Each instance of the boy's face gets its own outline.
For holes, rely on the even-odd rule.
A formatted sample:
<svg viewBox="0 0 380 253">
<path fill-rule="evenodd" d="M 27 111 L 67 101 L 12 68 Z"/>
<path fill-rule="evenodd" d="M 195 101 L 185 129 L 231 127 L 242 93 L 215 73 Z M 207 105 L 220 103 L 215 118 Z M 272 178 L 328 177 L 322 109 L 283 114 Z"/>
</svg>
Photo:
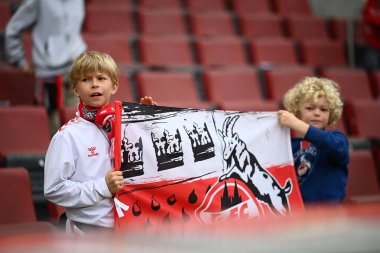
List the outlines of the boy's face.
<svg viewBox="0 0 380 253">
<path fill-rule="evenodd" d="M 306 101 L 300 105 L 299 111 L 300 115 L 300 119 L 308 124 L 320 129 L 325 129 L 327 126 L 329 121 L 330 115 L 330 108 L 327 102 L 326 97 L 322 96 L 321 95 L 316 102 L 310 101 L 311 100 Z"/>
<path fill-rule="evenodd" d="M 82 77 L 73 89 L 74 95 L 78 96 L 85 105 L 97 108 L 101 108 L 109 104 L 111 96 L 116 93 L 119 84 L 113 84 L 110 78 L 107 74 L 97 71 L 92 73 L 88 73 Z"/>
</svg>

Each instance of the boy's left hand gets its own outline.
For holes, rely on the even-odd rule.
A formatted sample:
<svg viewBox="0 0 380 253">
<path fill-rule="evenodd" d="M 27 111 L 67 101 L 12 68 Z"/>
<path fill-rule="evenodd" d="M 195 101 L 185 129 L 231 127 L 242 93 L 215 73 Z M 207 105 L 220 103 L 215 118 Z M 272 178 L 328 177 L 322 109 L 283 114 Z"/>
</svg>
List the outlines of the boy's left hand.
<svg viewBox="0 0 380 253">
<path fill-rule="evenodd" d="M 151 105 L 158 105 L 153 99 L 153 98 L 149 96 L 145 96 L 146 97 L 142 97 L 140 100 L 140 104 Z"/>
</svg>

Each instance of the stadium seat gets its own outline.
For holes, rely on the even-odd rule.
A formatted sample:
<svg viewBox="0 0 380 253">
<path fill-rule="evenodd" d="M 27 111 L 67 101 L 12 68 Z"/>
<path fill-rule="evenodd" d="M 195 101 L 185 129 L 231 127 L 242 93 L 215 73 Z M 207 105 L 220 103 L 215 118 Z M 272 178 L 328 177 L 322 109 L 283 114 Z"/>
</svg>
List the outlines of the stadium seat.
<svg viewBox="0 0 380 253">
<path fill-rule="evenodd" d="M 329 40 L 329 36 L 327 30 L 327 26 L 326 19 L 320 17 L 309 15 L 290 15 L 285 18 L 285 22 L 288 36 L 295 39 L 312 39 Z"/>
<path fill-rule="evenodd" d="M 206 66 L 247 66 L 248 62 L 246 58 L 243 42 L 240 38 L 231 36 L 227 37 L 219 37 L 215 37 L 201 38 L 196 39 L 195 46 L 196 54 L 200 64 Z"/>
<path fill-rule="evenodd" d="M 32 197 L 32 191 L 28 172 L 25 168 L 21 167 L 13 167 L 11 168 L 0 168 L 0 196 L 1 204 L 0 221 L 0 225 L 12 224 L 19 223 L 36 222 L 37 220 Z"/>
<path fill-rule="evenodd" d="M 194 62 L 190 46 L 189 38 L 185 36 L 141 36 L 137 41 L 138 50 L 141 64 L 152 67 L 173 67 L 178 66 L 187 67 L 193 65 Z"/>
<path fill-rule="evenodd" d="M 368 100 L 350 100 L 346 102 L 344 113 L 345 118 L 349 132 L 350 136 L 354 137 L 365 138 L 380 138 L 380 101 Z"/>
<path fill-rule="evenodd" d="M 137 1 L 137 7 L 141 9 L 179 9 L 181 8 L 181 4 L 180 0 L 141 0 Z"/>
<path fill-rule="evenodd" d="M 232 101 L 259 101 L 263 100 L 262 94 L 259 81 L 256 73 L 254 69 L 242 68 L 244 69 L 226 69 L 206 70 L 202 73 L 202 77 L 203 83 L 205 89 L 206 97 L 209 101 L 217 103 Z"/>
<path fill-rule="evenodd" d="M 351 99 L 367 99 L 372 100 L 372 95 L 369 78 L 365 70 L 361 69 L 339 68 L 327 67 L 321 69 L 321 76 L 332 80 L 336 82 L 340 87 L 341 96 L 344 100 Z"/>
<path fill-rule="evenodd" d="M 247 38 L 256 38 L 267 37 L 271 38 L 284 37 L 285 33 L 282 26 L 282 17 L 272 14 L 262 14 L 252 15 L 246 14 L 248 15 L 241 14 L 238 18 L 238 22 L 240 31 L 243 36 Z"/>
<path fill-rule="evenodd" d="M 208 1 L 200 0 L 185 0 L 185 6 L 188 10 L 193 11 L 215 11 L 224 10 L 225 8 L 224 1 L 222 0 L 206 0 Z"/>
<path fill-rule="evenodd" d="M 302 79 L 308 76 L 316 76 L 312 67 L 298 66 L 300 67 L 280 67 L 264 72 L 266 92 L 267 98 L 271 100 L 282 101 L 284 94 L 292 87 Z"/>
<path fill-rule="evenodd" d="M 3 31 L 5 31 L 6 26 L 9 21 L 11 17 L 11 3 L 5 2 L 7 3 L 0 3 L 0 32 Z"/>
<path fill-rule="evenodd" d="M 276 12 L 282 15 L 289 15 L 298 14 L 313 15 L 309 2 L 309 0 L 275 0 L 273 1 L 275 12 Z"/>
<path fill-rule="evenodd" d="M 235 35 L 235 32 L 233 24 L 232 17 L 230 13 L 226 11 L 219 11 L 217 12 L 196 12 L 190 13 L 189 18 L 191 31 L 194 36 L 222 36 Z"/>
<path fill-rule="evenodd" d="M 188 107 L 197 108 L 201 107 L 204 108 L 210 108 L 210 104 L 202 101 L 193 74 L 189 72 L 165 72 L 144 71 L 136 73 L 136 82 L 140 97 L 148 95 L 152 96 L 157 103 L 162 106 Z"/>
<path fill-rule="evenodd" d="M 77 108 L 69 107 L 61 107 L 60 109 L 59 107 L 59 111 L 60 125 L 62 126 L 68 122 L 72 119 L 76 117 L 76 114 Z"/>
<path fill-rule="evenodd" d="M 17 167 L 21 166 L 26 168 L 29 172 L 32 186 L 33 199 L 36 204 L 45 204 L 45 199 L 43 195 L 43 172 L 45 154 L 51 139 L 47 114 L 44 107 L 30 106 L 13 106 L 15 107 L 4 108 L 0 108 L 0 117 L 3 121 L 0 125 L 0 166 L 7 167 Z"/>
<path fill-rule="evenodd" d="M 301 60 L 303 64 L 315 66 L 322 66 L 320 67 L 329 66 L 334 66 L 345 67 L 348 65 L 347 62 L 346 53 L 343 45 L 341 42 L 313 39 L 305 40 L 299 40 L 300 52 Z"/>
<path fill-rule="evenodd" d="M 347 28 L 348 22 L 347 20 L 342 18 L 337 18 L 336 17 L 328 19 L 327 23 L 328 25 L 328 29 L 330 36 L 333 40 L 343 42 L 347 42 Z"/>
<path fill-rule="evenodd" d="M 374 201 L 380 201 L 380 190 L 379 185 L 377 179 L 377 174 L 373 157 L 370 150 L 352 150 L 350 153 L 350 161 L 348 167 L 349 168 L 348 179 L 346 189 L 346 201 L 363 202 Z"/>
<path fill-rule="evenodd" d="M 297 65 L 299 64 L 295 47 L 294 41 L 290 39 L 280 38 L 263 38 L 261 39 L 250 39 L 248 43 L 252 60 L 256 64 L 268 63 L 272 65 Z"/>
<path fill-rule="evenodd" d="M 270 0 L 232 0 L 231 2 L 232 10 L 237 13 L 239 14 L 244 13 L 258 14 L 267 13 L 271 13 L 273 9 L 273 5 L 272 7 Z"/>
<path fill-rule="evenodd" d="M 134 59 L 133 54 L 130 43 L 126 34 L 122 33 L 97 34 L 91 33 L 84 33 L 83 36 L 89 50 L 93 50 L 107 53 L 112 56 L 115 61 L 118 65 L 130 65 L 134 64 Z"/>
<path fill-rule="evenodd" d="M 101 4 L 91 5 L 86 6 L 86 14 L 83 26 L 83 32 L 104 33 L 108 33 L 117 32 L 123 33 L 126 35 L 135 33 L 133 22 L 131 15 L 131 11 L 128 5 L 119 5 L 111 4 L 107 5 Z"/>
<path fill-rule="evenodd" d="M 370 73 L 370 79 L 371 83 L 372 91 L 374 98 L 379 99 L 380 99 L 380 70 L 378 70 Z"/>
<path fill-rule="evenodd" d="M 187 35 L 187 29 L 185 23 L 185 19 L 181 10 L 165 9 L 140 9 L 137 13 L 138 28 L 141 35 L 147 35 L 145 34 L 156 35 Z"/>
<path fill-rule="evenodd" d="M 119 87 L 116 93 L 111 98 L 111 102 L 113 102 L 117 100 L 121 101 L 136 102 L 135 92 L 133 90 L 129 79 L 127 75 L 127 74 L 121 72 L 120 74 L 119 72 Z"/>
<path fill-rule="evenodd" d="M 27 105 L 34 105 L 35 103 L 34 98 L 35 80 L 34 76 L 30 75 L 26 75 L 21 72 L 21 70 L 14 68 L 4 66 L 0 68 L 0 103 L 4 106 Z"/>
</svg>

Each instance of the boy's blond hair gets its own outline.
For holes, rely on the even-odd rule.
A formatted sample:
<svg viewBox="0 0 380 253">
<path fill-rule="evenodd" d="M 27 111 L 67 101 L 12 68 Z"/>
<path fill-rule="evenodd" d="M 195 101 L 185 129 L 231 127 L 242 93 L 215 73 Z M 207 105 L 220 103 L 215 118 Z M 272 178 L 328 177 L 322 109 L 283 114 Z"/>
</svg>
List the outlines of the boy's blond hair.
<svg viewBox="0 0 380 253">
<path fill-rule="evenodd" d="M 315 102 L 321 97 L 325 97 L 327 101 L 328 105 L 330 109 L 330 116 L 329 120 L 328 125 L 335 124 L 342 115 L 343 107 L 343 102 L 340 95 L 339 88 L 338 84 L 331 80 L 324 78 L 310 77 L 306 77 L 299 82 L 285 94 L 283 102 L 285 109 L 289 111 L 299 118 L 299 108 L 301 104 L 307 101 Z"/>
<path fill-rule="evenodd" d="M 107 74 L 110 78 L 113 84 L 118 84 L 118 69 L 117 65 L 111 56 L 105 53 L 94 51 L 86 51 L 79 55 L 74 61 L 69 74 L 71 83 L 74 88 L 84 76 L 91 73 L 98 71 Z"/>
</svg>

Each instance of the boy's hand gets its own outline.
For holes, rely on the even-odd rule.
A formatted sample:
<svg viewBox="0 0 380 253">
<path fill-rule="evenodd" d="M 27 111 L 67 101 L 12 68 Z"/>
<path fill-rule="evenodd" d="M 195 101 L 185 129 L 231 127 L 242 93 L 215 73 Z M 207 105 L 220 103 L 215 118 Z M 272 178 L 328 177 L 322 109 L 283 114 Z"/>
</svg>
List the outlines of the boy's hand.
<svg viewBox="0 0 380 253">
<path fill-rule="evenodd" d="M 146 97 L 142 97 L 140 100 L 140 104 L 151 105 L 158 105 L 154 100 L 153 102 L 153 98 L 149 96 L 144 96 Z"/>
<path fill-rule="evenodd" d="M 309 127 L 309 125 L 303 121 L 297 118 L 294 114 L 289 112 L 285 110 L 279 110 L 278 112 L 278 116 L 280 124 L 285 127 L 287 127 L 291 129 L 296 131 L 301 137 L 304 137 Z"/>
<path fill-rule="evenodd" d="M 124 186 L 124 179 L 122 173 L 122 171 L 111 171 L 106 174 L 105 179 L 107 186 L 112 195 L 113 194 L 114 194 L 121 190 Z"/>
</svg>

